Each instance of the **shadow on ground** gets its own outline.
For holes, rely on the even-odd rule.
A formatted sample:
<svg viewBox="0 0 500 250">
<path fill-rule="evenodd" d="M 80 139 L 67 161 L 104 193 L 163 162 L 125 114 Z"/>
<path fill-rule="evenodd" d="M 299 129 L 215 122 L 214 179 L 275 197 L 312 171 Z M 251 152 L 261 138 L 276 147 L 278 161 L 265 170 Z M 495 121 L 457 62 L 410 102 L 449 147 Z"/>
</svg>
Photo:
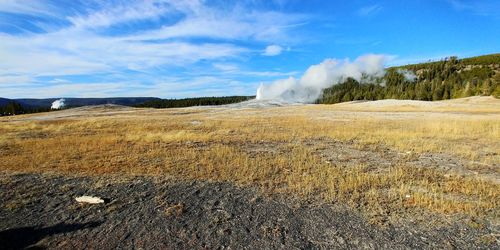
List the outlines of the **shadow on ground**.
<svg viewBox="0 0 500 250">
<path fill-rule="evenodd" d="M 60 223 L 53 226 L 45 227 L 41 228 L 31 227 L 24 227 L 9 229 L 0 232 L 0 246 L 2 246 L 2 249 L 23 249 L 28 247 L 36 243 L 44 238 L 52 235 L 72 232 L 88 228 L 98 227 L 102 222 L 90 222 L 88 223 L 78 223 L 72 224 Z M 41 249 L 40 247 L 30 248 L 31 249 Z"/>
</svg>

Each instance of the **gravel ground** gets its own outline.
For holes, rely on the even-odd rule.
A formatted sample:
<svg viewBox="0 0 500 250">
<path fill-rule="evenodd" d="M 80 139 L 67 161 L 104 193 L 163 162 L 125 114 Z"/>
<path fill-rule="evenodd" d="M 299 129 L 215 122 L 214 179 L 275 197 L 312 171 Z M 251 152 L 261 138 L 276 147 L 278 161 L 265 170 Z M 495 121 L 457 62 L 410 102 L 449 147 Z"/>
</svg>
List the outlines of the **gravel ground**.
<svg viewBox="0 0 500 250">
<path fill-rule="evenodd" d="M 419 249 L 452 248 L 464 249 L 483 248 L 499 249 L 498 227 L 482 223 L 467 223 L 455 219 L 449 223 L 433 222 L 431 218 L 421 223 L 406 222 L 395 225 L 373 225 L 357 212 L 338 204 L 324 204 L 301 202 L 289 197 L 263 195 L 256 188 L 235 186 L 231 184 L 194 181 L 178 181 L 166 178 L 152 177 L 124 177 L 112 176 L 90 177 L 64 176 L 48 174 L 18 174 L 3 172 L 0 176 L 0 249 L 44 248 L 71 249 L 104 249 L 127 248 L 162 249 L 225 249 L 280 249 L 369 248 L 400 249 L 415 248 Z M 106 203 L 93 205 L 76 203 L 75 198 L 82 195 L 91 195 L 103 198 Z"/>
</svg>

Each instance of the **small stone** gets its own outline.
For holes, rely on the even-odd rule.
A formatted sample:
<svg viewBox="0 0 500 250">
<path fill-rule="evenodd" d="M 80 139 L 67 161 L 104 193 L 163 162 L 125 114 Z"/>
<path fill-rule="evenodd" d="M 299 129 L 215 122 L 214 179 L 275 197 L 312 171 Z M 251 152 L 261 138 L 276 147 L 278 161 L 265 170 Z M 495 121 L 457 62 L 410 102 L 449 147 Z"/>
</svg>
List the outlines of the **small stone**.
<svg viewBox="0 0 500 250">
<path fill-rule="evenodd" d="M 104 200 L 98 197 L 88 196 L 82 196 L 75 198 L 75 200 L 80 203 L 84 203 L 95 204 L 104 203 Z"/>
</svg>

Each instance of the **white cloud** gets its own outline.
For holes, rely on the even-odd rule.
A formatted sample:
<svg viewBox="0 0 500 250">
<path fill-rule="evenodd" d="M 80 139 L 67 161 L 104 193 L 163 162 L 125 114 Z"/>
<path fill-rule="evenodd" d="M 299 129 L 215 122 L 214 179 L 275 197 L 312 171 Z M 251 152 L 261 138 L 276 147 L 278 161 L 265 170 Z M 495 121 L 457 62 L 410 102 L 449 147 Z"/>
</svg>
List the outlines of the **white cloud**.
<svg viewBox="0 0 500 250">
<path fill-rule="evenodd" d="M 267 56 L 274 56 L 278 55 L 282 53 L 283 49 L 281 46 L 277 45 L 270 45 L 268 46 L 267 46 L 262 54 L 262 55 Z"/>
<path fill-rule="evenodd" d="M 201 37 L 236 40 L 249 40 L 276 42 L 288 40 L 288 33 L 293 27 L 293 25 L 303 20 L 304 16 L 298 15 L 286 14 L 275 12 L 245 12 L 238 9 L 227 13 L 208 8 L 201 8 L 194 14 L 190 14 L 184 19 L 172 25 L 166 25 L 158 29 L 153 30 L 126 37 L 127 40 L 154 40 L 178 38 L 193 37 Z"/>
<path fill-rule="evenodd" d="M 258 100 L 278 100 L 290 102 L 296 102 L 309 103 L 315 101 L 321 94 L 324 89 L 344 81 L 348 78 L 352 78 L 360 81 L 367 76 L 380 77 L 385 74 L 384 65 L 388 59 L 386 55 L 367 54 L 357 58 L 352 62 L 347 59 L 342 60 L 334 59 L 326 59 L 319 64 L 310 66 L 305 72 L 299 80 L 293 77 L 274 81 L 272 84 L 262 85 L 258 88 L 256 95 Z"/>
<path fill-rule="evenodd" d="M 250 52 L 246 48 L 226 43 L 194 43 L 175 41 L 159 43 L 149 43 L 137 41 L 129 41 L 121 38 L 105 37 L 77 29 L 71 28 L 52 33 L 44 34 L 33 34 L 28 37 L 0 34 L 0 57 L 4 60 L 0 60 L 0 68 L 12 74 L 25 74 L 34 76 L 47 75 L 58 75 L 89 74 L 99 72 L 109 72 L 115 70 L 133 69 L 134 70 L 147 69 L 158 66 L 167 65 L 186 65 L 202 60 L 209 60 L 221 58 L 229 58 Z"/>
<path fill-rule="evenodd" d="M 156 67 L 174 65 L 188 65 L 203 60 L 211 60 L 223 58 L 233 58 L 252 52 L 248 48 L 232 43 L 232 40 L 276 40 L 285 39 L 290 25 L 298 21 L 301 17 L 276 12 L 256 11 L 247 12 L 237 8 L 225 12 L 206 6 L 200 1 L 175 1 L 165 0 L 145 2 L 140 1 L 113 6 L 100 2 L 102 8 L 66 18 L 71 21 L 71 26 L 48 33 L 26 33 L 19 35 L 0 33 L 0 68 L 12 74 L 24 74 L 28 76 L 87 74 L 125 70 L 145 70 Z M 95 30 L 97 28 L 104 28 L 123 23 L 132 23 L 136 20 L 154 19 L 166 14 L 176 13 L 183 17 L 179 21 L 167 24 L 159 28 L 136 33 L 110 36 Z M 38 8 L 39 1 L 21 5 L 14 1 L 0 3 L 0 11 L 14 5 L 17 12 L 38 14 L 35 9 L 43 10 L 48 8 Z M 227 39 L 227 41 L 207 42 L 186 42 L 185 37 L 192 38 L 202 37 L 207 38 Z M 267 48 L 266 55 L 277 55 L 282 51 L 281 47 L 274 45 Z"/>
<path fill-rule="evenodd" d="M 215 63 L 211 65 L 215 68 L 215 69 L 220 70 L 222 74 L 227 75 L 236 76 L 240 76 L 263 77 L 274 77 L 293 76 L 299 73 L 296 71 L 287 72 L 273 71 L 258 71 L 241 69 L 238 65 L 234 64 L 224 63 Z"/>
</svg>

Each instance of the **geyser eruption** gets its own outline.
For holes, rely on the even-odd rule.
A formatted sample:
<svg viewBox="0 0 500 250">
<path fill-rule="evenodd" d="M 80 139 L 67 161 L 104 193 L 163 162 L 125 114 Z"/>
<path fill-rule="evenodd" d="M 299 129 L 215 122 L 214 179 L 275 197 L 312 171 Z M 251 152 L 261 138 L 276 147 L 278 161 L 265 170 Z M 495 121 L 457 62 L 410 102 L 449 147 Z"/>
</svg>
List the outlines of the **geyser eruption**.
<svg viewBox="0 0 500 250">
<path fill-rule="evenodd" d="M 61 99 L 56 100 L 52 103 L 51 108 L 52 109 L 62 109 L 65 105 L 65 99 L 63 98 Z"/>
<path fill-rule="evenodd" d="M 362 81 L 362 79 L 374 77 L 381 77 L 385 74 L 384 65 L 387 59 L 386 55 L 367 54 L 357 58 L 352 62 L 348 59 L 343 60 L 333 59 L 326 59 L 319 64 L 310 66 L 299 80 L 293 77 L 274 81 L 270 85 L 261 84 L 257 91 L 256 96 L 256 100 L 275 100 L 289 102 L 293 102 L 310 103 L 315 101 L 321 94 L 324 89 L 343 82 L 348 78 L 352 78 L 358 81 Z"/>
</svg>

